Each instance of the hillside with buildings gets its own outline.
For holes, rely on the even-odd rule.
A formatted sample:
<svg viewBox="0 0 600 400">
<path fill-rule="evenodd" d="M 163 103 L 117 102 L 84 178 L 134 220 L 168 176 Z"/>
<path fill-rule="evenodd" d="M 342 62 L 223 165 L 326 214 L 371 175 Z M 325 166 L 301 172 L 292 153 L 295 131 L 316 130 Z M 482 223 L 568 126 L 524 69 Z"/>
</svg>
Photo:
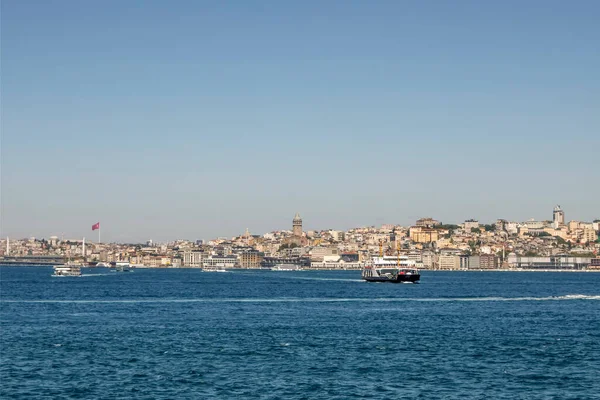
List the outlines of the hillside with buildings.
<svg viewBox="0 0 600 400">
<path fill-rule="evenodd" d="M 268 268 L 280 264 L 295 264 L 303 268 L 322 269 L 360 269 L 364 260 L 382 252 L 388 255 L 402 254 L 417 262 L 419 268 L 442 270 L 535 269 L 595 269 L 597 262 L 596 257 L 600 248 L 600 219 L 591 222 L 577 221 L 566 222 L 564 211 L 558 206 L 553 210 L 552 219 L 543 221 L 531 220 L 520 222 L 498 219 L 493 223 L 483 224 L 472 218 L 459 224 L 445 224 L 430 217 L 418 219 L 413 226 L 385 225 L 378 227 L 360 227 L 344 231 L 336 230 L 304 231 L 301 217 L 297 213 L 292 222 L 292 229 L 254 235 L 247 231 L 239 236 L 202 241 L 177 240 L 167 243 L 124 244 L 120 243 L 87 243 L 84 254 L 83 240 L 77 239 L 66 239 L 53 236 L 47 239 L 3 239 L 0 256 L 5 264 L 23 262 L 38 264 L 45 260 L 69 259 L 83 261 L 90 264 L 102 263 L 128 262 L 139 267 L 198 268 L 218 267 L 227 268 Z"/>
</svg>

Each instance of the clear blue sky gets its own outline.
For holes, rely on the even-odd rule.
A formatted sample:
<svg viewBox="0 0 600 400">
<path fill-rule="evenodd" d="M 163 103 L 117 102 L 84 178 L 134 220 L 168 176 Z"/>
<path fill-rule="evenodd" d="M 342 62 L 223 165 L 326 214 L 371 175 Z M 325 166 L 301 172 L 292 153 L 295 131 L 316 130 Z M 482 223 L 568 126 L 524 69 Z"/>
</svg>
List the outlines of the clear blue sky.
<svg viewBox="0 0 600 400">
<path fill-rule="evenodd" d="M 100 220 L 103 239 L 117 241 L 193 239 L 290 228 L 293 215 L 300 211 L 306 229 L 337 229 L 385 223 L 409 224 L 426 215 L 445 221 L 549 219 L 555 203 L 563 205 L 567 219 L 591 220 L 600 216 L 600 1 L 581 1 L 47 1 L 3 0 L 1 11 L 2 144 L 1 235 L 14 237 L 59 235 L 95 238 L 90 226 Z"/>
</svg>

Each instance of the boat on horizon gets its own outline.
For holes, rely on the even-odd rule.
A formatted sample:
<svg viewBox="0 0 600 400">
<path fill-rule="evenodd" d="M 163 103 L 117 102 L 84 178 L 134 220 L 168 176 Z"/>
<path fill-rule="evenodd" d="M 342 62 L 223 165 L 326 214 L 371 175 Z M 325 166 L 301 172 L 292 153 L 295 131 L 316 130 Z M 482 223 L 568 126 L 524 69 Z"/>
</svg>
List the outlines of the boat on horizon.
<svg viewBox="0 0 600 400">
<path fill-rule="evenodd" d="M 409 283 L 417 283 L 420 279 L 420 274 L 417 268 L 415 260 L 409 260 L 407 256 L 401 256 L 399 250 L 397 256 L 383 256 L 382 245 L 380 241 L 380 252 L 379 256 L 373 257 L 367 262 L 362 270 L 361 277 L 365 280 L 369 282 Z"/>
<path fill-rule="evenodd" d="M 111 269 L 112 272 L 132 272 L 131 266 L 130 263 L 126 262 L 117 262 L 114 269 Z"/>
<path fill-rule="evenodd" d="M 230 272 L 227 270 L 222 268 L 211 266 L 207 267 L 203 267 L 202 270 L 204 272 L 221 272 L 219 273 Z"/>
<path fill-rule="evenodd" d="M 304 269 L 300 266 L 296 264 L 278 264 L 271 268 L 272 271 L 300 271 Z"/>
<path fill-rule="evenodd" d="M 53 277 L 78 277 L 82 276 L 81 269 L 81 264 L 69 261 L 65 264 L 61 265 L 56 265 L 53 267 L 54 271 Z"/>
<path fill-rule="evenodd" d="M 94 266 L 98 267 L 102 267 L 109 268 L 111 267 L 110 263 L 106 262 L 99 262 Z"/>
</svg>

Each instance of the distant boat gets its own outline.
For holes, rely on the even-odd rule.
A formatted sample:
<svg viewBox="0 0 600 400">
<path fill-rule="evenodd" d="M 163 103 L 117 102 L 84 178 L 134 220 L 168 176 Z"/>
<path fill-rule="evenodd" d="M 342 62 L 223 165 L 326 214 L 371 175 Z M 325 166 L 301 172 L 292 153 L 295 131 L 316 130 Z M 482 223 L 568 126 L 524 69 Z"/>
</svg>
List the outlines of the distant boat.
<svg viewBox="0 0 600 400">
<path fill-rule="evenodd" d="M 82 275 L 81 270 L 81 265 L 70 261 L 63 265 L 54 265 L 54 274 L 51 276 L 58 277 L 78 277 Z"/>
<path fill-rule="evenodd" d="M 206 272 L 222 272 L 220 273 L 226 272 L 230 272 L 226 270 L 226 269 L 214 267 L 205 267 L 201 269 L 203 270 L 201 271 Z"/>
<path fill-rule="evenodd" d="M 114 269 L 111 271 L 116 272 L 132 272 L 132 270 L 130 264 L 127 262 L 117 262 Z"/>
<path fill-rule="evenodd" d="M 372 282 L 409 283 L 417 283 L 420 279 L 420 274 L 418 270 L 415 266 L 415 262 L 406 258 L 403 258 L 391 256 L 384 256 L 382 257 L 373 257 L 371 261 L 366 263 L 366 264 L 362 271 L 362 278 L 367 281 Z"/>
<path fill-rule="evenodd" d="M 271 268 L 272 271 L 301 271 L 302 267 L 296 264 L 278 264 Z"/>
</svg>

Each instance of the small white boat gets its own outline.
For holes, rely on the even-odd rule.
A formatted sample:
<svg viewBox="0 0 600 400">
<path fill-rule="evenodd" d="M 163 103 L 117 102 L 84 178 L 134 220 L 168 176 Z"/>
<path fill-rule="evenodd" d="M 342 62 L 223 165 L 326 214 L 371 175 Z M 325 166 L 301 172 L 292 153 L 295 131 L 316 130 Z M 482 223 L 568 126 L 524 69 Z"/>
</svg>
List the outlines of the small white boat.
<svg viewBox="0 0 600 400">
<path fill-rule="evenodd" d="M 81 276 L 81 265 L 73 262 L 68 262 L 63 265 L 58 265 L 54 266 L 54 274 L 51 276 L 58 277 L 77 277 Z"/>
<path fill-rule="evenodd" d="M 132 272 L 131 268 L 130 263 L 126 262 L 117 262 L 114 269 L 111 269 L 111 271 L 116 272 Z"/>
<path fill-rule="evenodd" d="M 294 264 L 278 264 L 270 269 L 273 271 L 301 271 L 302 267 L 298 265 Z"/>
</svg>

